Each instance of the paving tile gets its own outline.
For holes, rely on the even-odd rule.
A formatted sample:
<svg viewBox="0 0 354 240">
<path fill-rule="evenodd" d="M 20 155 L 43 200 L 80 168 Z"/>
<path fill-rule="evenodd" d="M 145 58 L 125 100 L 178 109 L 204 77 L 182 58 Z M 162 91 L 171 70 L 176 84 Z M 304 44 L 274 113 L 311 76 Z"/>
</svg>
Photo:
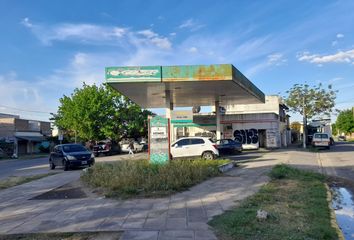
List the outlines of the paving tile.
<svg viewBox="0 0 354 240">
<path fill-rule="evenodd" d="M 213 232 L 209 230 L 196 230 L 195 233 L 195 240 L 217 240 L 217 238 Z"/>
<path fill-rule="evenodd" d="M 166 221 L 166 229 L 186 229 L 187 225 L 187 223 L 186 218 L 167 218 Z"/>
<path fill-rule="evenodd" d="M 194 231 L 190 230 L 166 230 L 164 231 L 160 231 L 159 235 L 158 240 L 194 240 Z"/>
<path fill-rule="evenodd" d="M 157 240 L 158 238 L 158 231 L 125 231 L 121 237 L 120 240 Z"/>
<path fill-rule="evenodd" d="M 194 230 L 198 229 L 200 230 L 205 229 L 209 229 L 209 224 L 208 226 L 207 222 L 203 221 L 201 222 L 187 222 L 187 228 L 190 229 L 194 229 Z"/>
<path fill-rule="evenodd" d="M 164 217 L 159 217 L 157 218 L 147 218 L 144 225 L 144 228 L 151 229 L 165 229 L 166 225 L 166 218 Z"/>
<path fill-rule="evenodd" d="M 145 222 L 145 218 L 127 218 L 123 224 L 122 227 L 124 229 L 141 228 L 143 228 L 143 226 Z"/>
</svg>

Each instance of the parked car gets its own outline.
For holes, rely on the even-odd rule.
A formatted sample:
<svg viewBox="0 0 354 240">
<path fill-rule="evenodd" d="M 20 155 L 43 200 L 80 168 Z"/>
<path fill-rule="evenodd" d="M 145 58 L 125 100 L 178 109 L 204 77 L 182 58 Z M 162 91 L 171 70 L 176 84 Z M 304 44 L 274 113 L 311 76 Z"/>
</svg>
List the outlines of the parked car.
<svg viewBox="0 0 354 240">
<path fill-rule="evenodd" d="M 171 149 L 171 156 L 172 158 L 189 157 L 196 157 L 198 156 L 203 158 L 204 159 L 214 159 L 219 156 L 219 152 L 217 148 L 217 145 L 208 138 L 204 137 L 185 137 L 179 139 L 173 143 L 172 142 Z"/>
<path fill-rule="evenodd" d="M 312 142 L 312 146 L 317 147 L 324 147 L 328 149 L 330 149 L 330 138 L 328 134 L 326 133 L 315 133 L 313 136 Z"/>
<path fill-rule="evenodd" d="M 107 156 L 110 155 L 120 153 L 120 148 L 119 144 L 117 144 L 109 140 L 105 140 L 97 142 L 97 144 L 93 146 L 93 152 L 95 157 L 97 157 L 101 154 L 103 154 Z"/>
<path fill-rule="evenodd" d="M 346 141 L 346 136 L 338 136 L 338 141 Z"/>
<path fill-rule="evenodd" d="M 57 165 L 58 166 L 63 166 L 65 171 L 69 170 L 71 167 L 75 167 L 92 166 L 95 162 L 94 155 L 83 146 L 79 144 L 62 144 L 54 147 L 53 151 L 50 153 L 49 160 L 50 169 L 55 169 Z"/>
<path fill-rule="evenodd" d="M 216 144 L 220 154 L 230 154 L 241 153 L 243 149 L 242 148 L 242 143 L 234 141 L 235 140 L 229 139 L 220 139 L 215 142 Z"/>
<path fill-rule="evenodd" d="M 140 152 L 144 150 L 144 145 L 145 145 L 147 144 L 142 144 L 136 141 L 133 142 L 134 146 L 134 152 Z M 129 152 L 129 141 L 124 141 L 120 143 L 121 151 L 122 152 L 126 153 Z"/>
</svg>

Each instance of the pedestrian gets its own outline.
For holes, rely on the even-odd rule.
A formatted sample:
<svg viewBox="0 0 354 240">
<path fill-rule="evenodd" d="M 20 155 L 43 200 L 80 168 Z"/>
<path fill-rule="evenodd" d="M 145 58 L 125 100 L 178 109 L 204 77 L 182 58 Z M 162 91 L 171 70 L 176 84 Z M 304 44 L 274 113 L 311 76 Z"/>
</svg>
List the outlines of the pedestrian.
<svg viewBox="0 0 354 240">
<path fill-rule="evenodd" d="M 130 154 L 134 155 L 134 145 L 133 141 L 130 141 L 128 148 L 129 150 L 129 156 Z"/>
</svg>

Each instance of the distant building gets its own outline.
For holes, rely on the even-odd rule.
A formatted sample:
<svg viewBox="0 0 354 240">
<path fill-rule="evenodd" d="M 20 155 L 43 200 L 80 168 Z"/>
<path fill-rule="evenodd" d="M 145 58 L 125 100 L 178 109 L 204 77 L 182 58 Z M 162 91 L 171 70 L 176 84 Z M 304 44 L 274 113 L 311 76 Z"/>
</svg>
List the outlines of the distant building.
<svg viewBox="0 0 354 240">
<path fill-rule="evenodd" d="M 19 115 L 15 115 L 3 113 L 0 113 L 0 118 L 20 118 L 20 116 Z"/>
<path fill-rule="evenodd" d="M 0 141 L 13 142 L 15 146 L 14 149 L 14 153 L 18 155 L 21 154 L 26 154 L 30 153 L 39 152 L 39 146 L 45 141 L 47 137 L 51 136 L 52 132 L 50 122 L 21 119 L 16 116 L 12 116 L 10 117 L 6 117 L 0 118 Z"/>
</svg>

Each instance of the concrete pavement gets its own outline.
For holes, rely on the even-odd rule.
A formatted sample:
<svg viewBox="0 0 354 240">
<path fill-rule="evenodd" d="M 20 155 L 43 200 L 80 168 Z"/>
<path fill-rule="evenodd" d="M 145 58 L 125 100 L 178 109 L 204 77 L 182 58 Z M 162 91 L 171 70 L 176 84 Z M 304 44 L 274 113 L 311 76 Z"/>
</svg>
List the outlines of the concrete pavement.
<svg viewBox="0 0 354 240">
<path fill-rule="evenodd" d="M 59 200 L 28 200 L 35 196 L 78 179 L 80 171 L 71 171 L 55 175 L 5 190 L 0 192 L 0 233 L 56 232 L 77 231 L 97 231 L 124 230 L 123 239 L 204 239 L 217 239 L 207 223 L 213 216 L 218 215 L 231 208 L 235 205 L 235 201 L 239 201 L 255 193 L 264 184 L 269 180 L 266 174 L 274 164 L 280 161 L 274 158 L 252 163 L 243 164 L 240 168 L 235 169 L 222 176 L 211 179 L 191 188 L 187 191 L 163 198 L 153 199 L 116 200 L 100 198 L 65 199 Z"/>
<path fill-rule="evenodd" d="M 286 163 L 300 168 L 329 173 L 333 170 L 335 174 L 342 176 L 342 173 L 354 179 L 352 170 L 343 170 L 354 166 L 354 144 L 338 144 L 329 151 L 322 151 L 318 153 L 303 151 L 299 149 L 278 150 L 258 155 L 256 159 L 241 164 L 236 168 L 219 177 L 208 180 L 186 191 L 165 198 L 151 199 L 116 200 L 90 197 L 78 199 L 41 200 L 28 200 L 33 197 L 78 179 L 80 171 L 73 171 L 65 172 L 5 190 L 0 191 L 0 233 L 55 232 L 78 231 L 113 231 L 121 230 L 125 232 L 120 239 L 151 239 L 155 240 L 170 239 L 200 239 L 207 240 L 216 238 L 212 230 L 206 223 L 214 216 L 220 214 L 236 205 L 240 201 L 253 194 L 264 184 L 269 180 L 267 174 L 274 165 L 280 163 Z M 238 156 L 244 159 L 246 154 Z M 348 149 L 344 154 L 342 148 Z"/>
</svg>

